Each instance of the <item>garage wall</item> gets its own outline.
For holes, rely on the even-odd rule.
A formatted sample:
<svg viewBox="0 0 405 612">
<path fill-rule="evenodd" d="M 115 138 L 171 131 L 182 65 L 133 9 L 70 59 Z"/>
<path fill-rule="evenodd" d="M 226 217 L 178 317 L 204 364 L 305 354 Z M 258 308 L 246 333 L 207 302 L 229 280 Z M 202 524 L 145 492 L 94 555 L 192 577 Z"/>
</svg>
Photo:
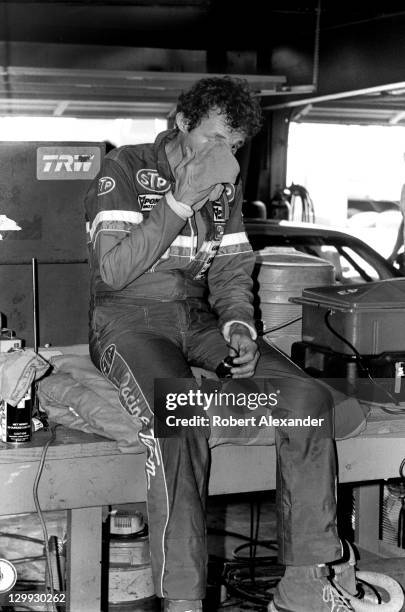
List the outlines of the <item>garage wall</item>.
<svg viewBox="0 0 405 612">
<path fill-rule="evenodd" d="M 39 328 L 41 345 L 48 343 L 55 345 L 87 342 L 87 320 L 89 285 L 83 199 L 92 178 L 97 175 L 104 152 L 104 143 L 89 143 L 14 142 L 0 144 L 0 311 L 3 317 L 2 324 L 14 330 L 17 336 L 23 339 L 27 346 L 33 346 L 33 317 L 32 258 L 36 259 L 38 272 Z"/>
</svg>

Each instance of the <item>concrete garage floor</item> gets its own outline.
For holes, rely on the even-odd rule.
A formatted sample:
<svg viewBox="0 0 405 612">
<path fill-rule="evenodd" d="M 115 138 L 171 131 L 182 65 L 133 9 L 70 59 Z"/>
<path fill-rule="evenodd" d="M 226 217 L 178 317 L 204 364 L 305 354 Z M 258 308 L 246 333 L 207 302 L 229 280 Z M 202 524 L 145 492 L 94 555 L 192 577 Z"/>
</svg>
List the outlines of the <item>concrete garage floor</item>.
<svg viewBox="0 0 405 612">
<path fill-rule="evenodd" d="M 207 512 L 208 548 L 210 557 L 207 597 L 204 603 L 204 612 L 266 612 L 267 606 L 255 604 L 228 593 L 224 587 L 221 588 L 221 578 L 223 565 L 226 560 L 232 560 L 235 547 L 245 543 L 250 535 L 251 502 L 260 502 L 260 526 L 258 534 L 258 541 L 274 541 L 276 534 L 275 491 L 267 493 L 216 496 L 209 498 Z M 371 553 L 360 551 L 361 558 L 358 564 L 358 569 L 385 573 L 393 577 L 405 588 L 405 557 L 383 559 Z M 276 555 L 276 552 L 265 548 L 258 548 L 257 555 Z M 240 553 L 244 555 L 250 554 L 247 548 Z M 275 572 L 280 574 L 280 568 L 275 567 Z M 263 585 L 260 579 L 259 573 L 259 585 Z M 405 612 L 404 604 L 401 612 Z"/>
<path fill-rule="evenodd" d="M 264 494 L 221 496 L 211 497 L 208 503 L 207 524 L 209 533 L 208 542 L 210 558 L 207 600 L 205 602 L 205 612 L 244 612 L 248 611 L 265 612 L 266 606 L 245 601 L 233 594 L 229 594 L 221 584 L 224 562 L 232 560 L 235 547 L 245 543 L 250 535 L 250 524 L 251 502 L 260 500 L 260 528 L 258 534 L 259 541 L 274 540 L 276 530 L 274 492 Z M 369 553 L 361 553 L 361 558 L 357 566 L 361 569 L 386 573 L 397 580 L 405 587 L 405 557 L 383 559 Z M 0 532 L 16 533 L 41 540 L 43 536 L 36 515 L 23 515 L 0 519 Z M 36 543 L 10 538 L 0 535 L 0 556 L 11 559 L 40 555 L 43 548 Z M 65 512 L 45 513 L 49 533 L 62 537 L 66 519 Z M 44 561 L 38 560 L 33 564 L 18 567 L 22 578 L 43 579 Z M 258 547 L 257 555 L 276 555 L 275 551 Z M 109 607 L 115 612 L 133 611 L 133 606 Z M 248 555 L 250 548 L 246 548 L 239 554 Z M 137 504 L 136 509 L 145 510 L 144 505 Z M 118 507 L 127 510 L 135 509 L 133 506 Z M 261 588 L 263 584 L 259 573 L 258 583 Z M 264 572 L 268 577 L 271 567 Z"/>
<path fill-rule="evenodd" d="M 208 510 L 208 528 L 226 529 L 227 532 L 234 532 L 248 537 L 250 533 L 250 501 L 249 496 L 223 496 L 210 498 Z M 382 558 L 369 552 L 358 550 L 360 557 L 357 566 L 359 570 L 385 573 L 398 581 L 405 590 L 405 556 L 398 558 Z M 221 603 L 218 603 L 218 586 L 214 587 L 211 580 L 209 582 L 207 603 L 206 611 L 231 612 L 243 612 L 247 611 L 266 612 L 266 607 L 239 600 L 234 597 L 225 598 L 226 592 L 222 592 Z M 275 497 L 274 492 L 263 494 L 254 494 L 253 499 L 260 500 L 261 510 L 259 540 L 274 540 L 276 534 Z M 223 536 L 211 534 L 209 538 L 209 551 L 211 556 L 216 555 L 231 559 L 234 547 L 242 543 L 240 539 L 229 535 Z M 273 554 L 269 551 L 259 549 L 259 554 Z M 405 612 L 405 605 L 404 605 L 401 612 Z"/>
</svg>

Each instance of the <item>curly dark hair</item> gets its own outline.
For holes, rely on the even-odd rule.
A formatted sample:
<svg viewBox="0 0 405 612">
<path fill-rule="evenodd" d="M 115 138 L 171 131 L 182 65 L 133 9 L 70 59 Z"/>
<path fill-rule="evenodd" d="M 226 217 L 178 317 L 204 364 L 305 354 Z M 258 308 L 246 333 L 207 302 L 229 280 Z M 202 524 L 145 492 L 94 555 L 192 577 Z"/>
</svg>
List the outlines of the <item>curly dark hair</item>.
<svg viewBox="0 0 405 612">
<path fill-rule="evenodd" d="M 262 124 L 262 114 L 259 101 L 252 94 L 247 81 L 236 77 L 225 76 L 223 77 L 209 77 L 198 80 L 187 92 L 182 93 L 179 97 L 176 112 L 182 112 L 188 123 L 188 129 L 192 130 L 199 125 L 202 119 L 208 115 L 210 111 L 216 108 L 226 116 L 227 123 L 230 128 L 243 132 L 247 138 L 254 136 L 260 129 Z"/>
</svg>

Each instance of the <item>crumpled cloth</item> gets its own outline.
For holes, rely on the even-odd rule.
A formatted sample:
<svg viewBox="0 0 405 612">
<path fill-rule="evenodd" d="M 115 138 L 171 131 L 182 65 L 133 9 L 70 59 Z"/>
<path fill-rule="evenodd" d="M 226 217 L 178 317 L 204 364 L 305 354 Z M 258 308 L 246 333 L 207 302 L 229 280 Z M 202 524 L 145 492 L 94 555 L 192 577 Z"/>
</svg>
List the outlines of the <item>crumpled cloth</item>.
<svg viewBox="0 0 405 612">
<path fill-rule="evenodd" d="M 117 441 L 117 446 L 120 451 L 126 453 L 141 453 L 145 451 L 145 446 L 138 440 L 138 434 L 142 427 L 142 423 L 139 417 L 131 416 L 120 403 L 118 391 L 109 380 L 102 375 L 92 362 L 89 355 L 65 354 L 50 359 L 53 369 L 52 374 L 42 379 L 38 386 L 38 395 L 41 409 L 46 412 L 51 422 L 58 423 L 66 427 L 100 435 Z"/>
<path fill-rule="evenodd" d="M 50 367 L 49 363 L 31 349 L 21 350 L 5 353 L 0 353 L 0 398 L 4 400 L 12 406 L 16 406 L 18 402 L 22 399 L 34 381 L 42 377 Z"/>
</svg>

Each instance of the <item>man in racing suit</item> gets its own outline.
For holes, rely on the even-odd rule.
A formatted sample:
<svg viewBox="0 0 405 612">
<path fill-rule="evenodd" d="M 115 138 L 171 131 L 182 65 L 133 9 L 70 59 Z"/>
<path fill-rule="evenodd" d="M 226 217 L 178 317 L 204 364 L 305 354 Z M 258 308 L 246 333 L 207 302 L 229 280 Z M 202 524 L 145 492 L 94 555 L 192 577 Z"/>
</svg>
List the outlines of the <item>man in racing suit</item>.
<svg viewBox="0 0 405 612">
<path fill-rule="evenodd" d="M 279 561 L 289 567 L 274 598 L 274 610 L 297 612 L 332 609 L 321 598 L 330 563 L 342 557 L 342 545 L 337 535 L 335 489 L 336 471 L 331 414 L 332 402 L 328 391 L 306 375 L 276 349 L 257 338 L 253 316 L 251 275 L 255 259 L 244 230 L 242 218 L 242 188 L 234 152 L 260 128 L 260 110 L 245 81 L 227 77 L 202 79 L 179 99 L 175 129 L 160 134 L 154 143 L 116 148 L 105 157 L 99 177 L 94 181 L 85 199 L 91 271 L 90 349 L 93 362 L 117 388 L 122 406 L 132 415 L 147 450 L 146 466 L 152 567 L 157 595 L 164 599 L 166 612 L 198 612 L 205 593 L 207 559 L 205 517 L 209 453 L 207 428 L 190 428 L 180 436 L 160 439 L 153 436 L 153 395 L 155 378 L 192 379 L 191 365 L 214 370 L 227 354 L 234 356 L 233 379 L 255 376 L 267 379 L 281 397 L 272 417 L 324 417 L 324 427 L 310 427 L 295 434 L 280 426 L 276 432 Z"/>
</svg>

